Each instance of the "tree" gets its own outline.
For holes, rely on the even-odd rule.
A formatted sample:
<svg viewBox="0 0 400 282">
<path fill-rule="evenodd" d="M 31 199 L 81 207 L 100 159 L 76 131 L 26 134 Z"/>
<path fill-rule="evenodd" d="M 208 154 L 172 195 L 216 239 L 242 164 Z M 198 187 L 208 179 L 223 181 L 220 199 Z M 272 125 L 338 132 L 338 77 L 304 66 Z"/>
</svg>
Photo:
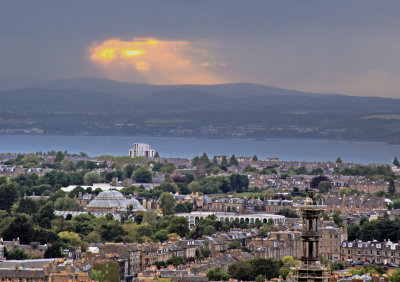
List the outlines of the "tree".
<svg viewBox="0 0 400 282">
<path fill-rule="evenodd" d="M 214 227 L 215 226 L 209 225 L 205 227 L 203 233 L 204 235 L 208 236 L 214 234 L 216 231 Z"/>
<path fill-rule="evenodd" d="M 185 265 L 186 263 L 183 257 L 181 256 L 171 255 L 173 256 L 169 258 L 166 263 L 168 264 L 166 265 L 175 265 L 173 266 Z"/>
<path fill-rule="evenodd" d="M 332 217 L 334 222 L 340 227 L 344 227 L 343 219 L 341 218 L 340 213 L 341 212 L 335 212 Z"/>
<path fill-rule="evenodd" d="M 319 183 L 323 181 L 329 181 L 329 179 L 325 176 L 319 176 L 312 178 L 312 179 L 310 183 L 310 188 L 318 188 Z"/>
<path fill-rule="evenodd" d="M 397 157 L 395 157 L 393 161 L 393 165 L 396 165 L 394 166 L 399 167 L 400 165 L 400 163 Z"/>
<path fill-rule="evenodd" d="M 103 273 L 99 270 L 92 270 L 91 274 L 92 280 L 96 281 L 103 282 L 105 281 L 105 277 Z"/>
<path fill-rule="evenodd" d="M 332 262 L 330 266 L 331 270 L 334 271 L 339 270 L 343 270 L 345 267 L 344 263 L 342 262 Z"/>
<path fill-rule="evenodd" d="M 150 171 L 145 167 L 141 167 L 135 171 L 132 176 L 132 179 L 137 183 L 151 183 L 152 181 L 152 175 Z"/>
<path fill-rule="evenodd" d="M 233 174 L 229 176 L 231 187 L 232 190 L 241 193 L 239 192 L 243 192 L 243 190 L 248 189 L 249 181 L 247 175 Z"/>
<path fill-rule="evenodd" d="M 19 216 L 15 218 L 7 228 L 3 230 L 2 235 L 2 237 L 6 240 L 11 240 L 15 239 L 19 237 L 22 244 L 27 244 L 31 242 L 34 234 L 34 230 L 33 226 L 31 222 L 27 216 L 23 215 L 24 216 Z"/>
<path fill-rule="evenodd" d="M 221 162 L 220 166 L 221 164 L 221 167 L 227 167 L 229 164 L 226 156 L 222 156 Z"/>
<path fill-rule="evenodd" d="M 221 267 L 217 267 L 209 270 L 206 275 L 210 282 L 211 281 L 228 281 L 230 277 L 229 274 L 225 273 L 223 273 Z"/>
<path fill-rule="evenodd" d="M 254 281 L 255 282 L 265 282 L 265 276 L 264 276 L 260 274 L 261 275 L 258 275 Z"/>
<path fill-rule="evenodd" d="M 168 228 L 169 233 L 175 233 L 179 235 L 180 237 L 184 237 L 188 235 L 189 233 L 189 224 L 188 220 L 184 217 L 178 217 L 174 216 L 171 220 L 170 222 L 169 229 Z"/>
<path fill-rule="evenodd" d="M 47 229 L 51 228 L 51 221 L 55 218 L 53 205 L 49 202 L 48 203 L 41 207 L 35 219 L 39 224 L 42 227 Z"/>
<path fill-rule="evenodd" d="M 252 159 L 252 161 L 258 161 L 258 159 L 257 155 L 254 155 Z"/>
<path fill-rule="evenodd" d="M 294 210 L 293 210 L 289 208 L 284 208 L 280 210 L 279 209 L 278 215 L 283 215 L 288 218 L 297 218 L 299 217 Z"/>
<path fill-rule="evenodd" d="M 12 251 L 7 251 L 6 259 L 9 260 L 23 260 L 28 258 L 28 255 L 21 249 L 15 249 Z"/>
<path fill-rule="evenodd" d="M 394 282 L 400 282 L 400 268 L 398 269 L 392 273 L 389 277 L 389 281 Z"/>
<path fill-rule="evenodd" d="M 65 242 L 70 244 L 71 245 L 76 247 L 81 245 L 82 241 L 79 235 L 76 233 L 74 232 L 65 231 L 58 233 L 59 238 Z"/>
<path fill-rule="evenodd" d="M 160 158 L 160 156 L 158 152 L 156 152 L 154 156 L 154 158 Z"/>
<path fill-rule="evenodd" d="M 65 157 L 63 153 L 64 152 L 58 151 L 54 160 L 55 163 L 60 162 L 65 158 L 63 157 Z"/>
<path fill-rule="evenodd" d="M 388 193 L 392 195 L 396 192 L 396 188 L 394 182 L 394 181 L 392 178 L 389 182 L 388 187 Z"/>
<path fill-rule="evenodd" d="M 34 214 L 38 212 L 38 205 L 36 201 L 30 198 L 21 198 L 18 203 L 15 212 L 18 213 L 25 213 L 29 215 L 30 215 Z"/>
<path fill-rule="evenodd" d="M 334 162 L 338 163 L 342 163 L 342 161 L 340 157 L 337 157 L 336 161 Z"/>
<path fill-rule="evenodd" d="M 175 212 L 175 199 L 172 194 L 171 194 L 167 192 L 163 192 L 160 197 L 160 208 L 162 209 L 163 213 L 163 215 L 173 215 Z"/>
<path fill-rule="evenodd" d="M 59 258 L 63 257 L 63 254 L 61 252 L 61 247 L 59 243 L 57 242 L 56 242 L 46 249 L 44 254 L 44 258 Z"/>
<path fill-rule="evenodd" d="M 239 166 L 239 164 L 234 154 L 230 157 L 229 164 L 231 166 Z"/>
<path fill-rule="evenodd" d="M 11 183 L 9 184 L 4 184 L 0 186 L 0 208 L 1 210 L 5 210 L 8 212 L 10 212 L 12 206 L 15 201 L 17 200 L 18 196 L 18 188 L 16 184 L 15 183 Z"/>
<path fill-rule="evenodd" d="M 75 200 L 68 197 L 63 197 L 65 198 L 58 198 L 55 203 L 54 206 L 55 210 L 68 211 L 77 211 L 82 210 L 82 206 Z"/>
<path fill-rule="evenodd" d="M 102 224 L 101 224 L 99 233 L 103 241 L 108 242 L 115 241 L 119 241 L 119 240 L 122 236 L 126 235 L 126 231 L 122 228 L 121 224 L 115 221 L 112 220 L 106 223 Z"/>
<path fill-rule="evenodd" d="M 348 238 L 349 241 L 353 241 L 359 238 L 360 236 L 360 226 L 356 224 L 352 223 L 348 226 L 347 230 Z"/>
<path fill-rule="evenodd" d="M 118 282 L 121 280 L 120 277 L 120 266 L 118 262 L 116 261 L 107 261 L 109 262 L 99 263 L 94 263 L 92 271 L 100 271 L 102 274 L 104 281 L 111 282 Z"/>
<path fill-rule="evenodd" d="M 266 259 L 260 258 L 256 259 L 253 259 L 241 261 L 231 264 L 228 268 L 228 273 L 234 278 L 239 280 L 250 281 L 254 281 L 257 276 L 262 275 L 269 280 L 273 278 L 279 277 L 279 272 L 280 268 L 279 265 L 279 261 L 269 258 Z"/>
<path fill-rule="evenodd" d="M 125 166 L 124 169 L 125 177 L 127 178 L 131 178 L 134 171 L 135 171 L 136 167 L 134 164 L 129 164 Z"/>
<path fill-rule="evenodd" d="M 331 184 L 330 181 L 321 181 L 320 183 L 319 181 L 318 188 L 320 193 L 325 193 L 329 192 L 330 188 L 331 188 Z"/>
<path fill-rule="evenodd" d="M 88 172 L 84 175 L 84 183 L 87 185 L 91 186 L 95 183 L 99 183 L 102 182 L 102 178 L 101 175 L 95 172 L 90 172 L 92 171 Z"/>
<path fill-rule="evenodd" d="M 239 241 L 235 240 L 233 241 L 232 241 L 228 244 L 228 248 L 229 250 L 234 249 L 241 249 L 242 247 L 241 243 Z"/>
</svg>

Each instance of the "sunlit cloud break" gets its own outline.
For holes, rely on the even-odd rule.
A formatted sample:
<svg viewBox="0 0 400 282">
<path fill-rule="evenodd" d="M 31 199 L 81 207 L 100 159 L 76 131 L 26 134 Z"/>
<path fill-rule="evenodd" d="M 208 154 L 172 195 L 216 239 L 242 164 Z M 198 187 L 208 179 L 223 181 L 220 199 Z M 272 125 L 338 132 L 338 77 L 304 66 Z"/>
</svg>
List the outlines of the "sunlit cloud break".
<svg viewBox="0 0 400 282">
<path fill-rule="evenodd" d="M 211 56 L 207 50 L 194 46 L 194 44 L 188 41 L 166 41 L 153 38 L 135 38 L 131 41 L 125 41 L 118 39 L 112 39 L 93 43 L 90 49 L 90 59 L 105 71 L 110 78 L 117 79 L 137 81 L 141 79 L 151 83 L 168 84 L 181 84 L 190 83 L 203 84 L 220 83 L 224 81 L 220 76 L 216 74 L 217 68 L 225 67 L 225 63 L 209 61 Z"/>
</svg>

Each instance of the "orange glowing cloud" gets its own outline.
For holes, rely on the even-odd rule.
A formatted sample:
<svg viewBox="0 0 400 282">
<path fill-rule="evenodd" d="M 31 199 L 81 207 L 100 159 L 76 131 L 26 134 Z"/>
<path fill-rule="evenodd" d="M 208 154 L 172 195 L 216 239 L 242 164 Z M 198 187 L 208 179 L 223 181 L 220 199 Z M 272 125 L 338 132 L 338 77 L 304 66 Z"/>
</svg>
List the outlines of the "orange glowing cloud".
<svg viewBox="0 0 400 282">
<path fill-rule="evenodd" d="M 168 84 L 175 84 L 196 83 L 200 84 L 221 83 L 222 79 L 211 70 L 208 66 L 217 66 L 222 67 L 226 65 L 222 63 L 204 63 L 210 59 L 207 51 L 200 48 L 196 48 L 193 43 L 186 41 L 165 41 L 152 38 L 135 38 L 131 41 L 124 41 L 117 39 L 111 39 L 98 43 L 94 43 L 90 49 L 90 59 L 106 72 L 111 79 L 136 80 L 138 76 L 151 83 Z"/>
</svg>

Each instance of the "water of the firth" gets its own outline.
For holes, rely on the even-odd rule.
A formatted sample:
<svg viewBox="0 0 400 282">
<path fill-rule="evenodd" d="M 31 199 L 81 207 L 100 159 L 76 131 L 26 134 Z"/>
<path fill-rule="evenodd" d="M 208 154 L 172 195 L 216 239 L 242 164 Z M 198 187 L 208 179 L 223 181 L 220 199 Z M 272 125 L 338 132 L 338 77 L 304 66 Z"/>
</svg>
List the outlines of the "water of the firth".
<svg viewBox="0 0 400 282">
<path fill-rule="evenodd" d="M 268 157 L 277 157 L 283 160 L 318 161 L 334 161 L 339 155 L 345 162 L 365 163 L 391 163 L 395 156 L 400 156 L 400 145 L 392 145 L 382 142 L 366 142 L 327 140 L 309 140 L 287 139 L 266 140 L 260 141 L 252 139 L 204 139 L 173 137 L 124 137 L 102 136 L 44 136 L 22 135 L 2 135 L 0 139 L 0 153 L 11 152 L 15 153 L 46 152 L 52 150 L 66 150 L 71 153 L 85 152 L 91 156 L 97 156 L 105 154 L 112 155 L 127 155 L 134 142 L 141 142 L 149 144 L 164 157 L 174 157 L 189 158 L 206 152 L 209 156 L 220 155 L 252 156 L 256 155 L 261 159 Z"/>
</svg>

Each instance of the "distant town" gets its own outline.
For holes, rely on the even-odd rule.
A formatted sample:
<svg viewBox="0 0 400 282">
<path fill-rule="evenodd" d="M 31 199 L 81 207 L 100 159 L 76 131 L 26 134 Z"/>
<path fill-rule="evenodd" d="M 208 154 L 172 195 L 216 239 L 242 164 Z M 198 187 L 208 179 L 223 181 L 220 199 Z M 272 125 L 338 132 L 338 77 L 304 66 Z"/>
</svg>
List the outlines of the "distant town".
<svg viewBox="0 0 400 282">
<path fill-rule="evenodd" d="M 282 161 L 276 158 L 262 158 L 258 156 L 209 156 L 205 154 L 190 159 L 166 158 L 149 144 L 135 143 L 125 156 L 89 156 L 85 153 L 75 154 L 59 151 L 40 152 L 27 154 L 0 154 L 0 277 L 1 281 L 208 281 L 305 281 L 311 275 L 320 277 L 321 281 L 350 281 L 359 277 L 373 281 L 386 281 L 400 275 L 400 244 L 400 163 L 395 155 L 391 165 L 362 165 L 343 162 L 339 155 L 335 162 L 318 162 Z"/>
</svg>

